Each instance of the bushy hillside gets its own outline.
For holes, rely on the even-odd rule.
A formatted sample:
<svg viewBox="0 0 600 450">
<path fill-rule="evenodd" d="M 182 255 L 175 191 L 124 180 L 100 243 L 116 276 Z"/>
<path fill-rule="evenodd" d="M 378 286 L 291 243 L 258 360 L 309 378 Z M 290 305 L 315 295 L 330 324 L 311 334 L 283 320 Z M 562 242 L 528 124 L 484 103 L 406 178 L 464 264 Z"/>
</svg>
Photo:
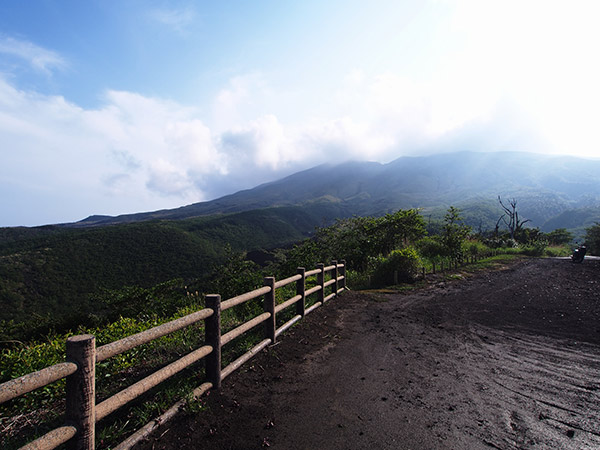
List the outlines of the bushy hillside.
<svg viewBox="0 0 600 450">
<path fill-rule="evenodd" d="M 316 204 L 309 208 L 287 207 L 248 211 L 235 214 L 219 215 L 176 221 L 153 221 L 79 229 L 59 227 L 23 228 L 0 228 L 0 320 L 30 320 L 34 314 L 40 317 L 78 315 L 79 311 L 91 309 L 92 294 L 103 289 L 115 289 L 130 285 L 146 287 L 175 278 L 190 279 L 201 278 L 226 257 L 228 248 L 241 251 L 284 246 L 303 239 L 311 233 L 315 227 L 329 222 L 340 212 L 322 204 Z"/>
</svg>

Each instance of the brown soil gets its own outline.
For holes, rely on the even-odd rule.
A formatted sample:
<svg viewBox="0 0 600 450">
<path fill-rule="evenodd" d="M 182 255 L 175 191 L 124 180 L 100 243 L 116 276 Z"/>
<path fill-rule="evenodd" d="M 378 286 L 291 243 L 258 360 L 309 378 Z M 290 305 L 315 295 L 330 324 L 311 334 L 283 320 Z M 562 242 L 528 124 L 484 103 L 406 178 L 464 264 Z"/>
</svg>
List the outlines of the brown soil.
<svg viewBox="0 0 600 450">
<path fill-rule="evenodd" d="M 206 408 L 198 413 L 185 412 L 161 429 L 139 449 L 258 449 L 268 447 L 279 449 L 490 449 L 600 449 L 600 261 L 586 261 L 579 266 L 560 259 L 529 259 L 500 271 L 482 273 L 459 280 L 430 279 L 427 287 L 407 293 L 347 293 L 323 306 L 287 333 L 279 343 L 262 353 L 224 381 L 222 393 L 212 393 L 204 400 Z"/>
</svg>

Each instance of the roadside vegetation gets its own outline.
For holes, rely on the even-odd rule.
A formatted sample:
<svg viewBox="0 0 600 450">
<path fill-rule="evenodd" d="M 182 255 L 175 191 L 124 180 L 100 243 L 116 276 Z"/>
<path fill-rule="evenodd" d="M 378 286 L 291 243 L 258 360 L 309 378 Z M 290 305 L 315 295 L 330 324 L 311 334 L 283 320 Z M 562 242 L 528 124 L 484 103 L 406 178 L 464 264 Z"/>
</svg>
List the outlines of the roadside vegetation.
<svg viewBox="0 0 600 450">
<path fill-rule="evenodd" d="M 596 223 L 596 224 L 586 230 L 586 241 L 589 251 L 593 254 L 600 255 L 600 223 Z"/>
<path fill-rule="evenodd" d="M 96 335 L 99 346 L 183 316 L 204 307 L 204 294 L 217 292 L 225 299 L 262 286 L 264 276 L 275 276 L 278 280 L 295 274 L 297 267 L 314 268 L 316 263 L 345 259 L 347 266 L 347 285 L 353 289 L 382 288 L 386 286 L 415 283 L 424 268 L 428 272 L 443 265 L 447 268 L 458 262 L 477 259 L 470 270 L 501 264 L 519 256 L 567 256 L 573 237 L 564 228 L 543 234 L 539 229 L 522 227 L 511 230 L 474 233 L 464 222 L 460 210 L 451 206 L 442 221 L 426 223 L 418 209 L 402 210 L 379 217 L 355 217 L 338 220 L 331 226 L 317 228 L 313 236 L 292 246 L 268 251 L 262 265 L 252 261 L 239 249 L 226 246 L 218 251 L 218 263 L 211 264 L 199 278 L 187 275 L 147 287 L 131 286 L 98 289 L 82 303 L 76 313 L 62 318 L 41 315 L 30 320 L 8 320 L 0 324 L 0 383 L 62 361 L 64 357 L 64 344 L 67 337 L 75 334 L 90 333 Z M 102 400 L 167 363 L 201 345 L 203 330 L 201 324 L 162 338 L 101 363 L 97 370 L 97 397 Z M 6 440 L 6 449 L 17 448 L 25 443 L 32 433 L 41 434 L 59 419 L 64 388 L 64 380 L 0 406 L 0 433 Z M 156 391 L 107 421 L 107 425 L 98 429 L 99 447 L 111 445 L 116 439 L 147 423 L 200 383 L 203 377 L 202 370 L 196 367 L 196 372 L 189 370 L 162 385 Z M 229 329 L 262 312 L 260 302 L 254 301 L 224 312 L 224 326 Z M 229 348 L 223 362 L 231 361 L 252 346 L 260 337 L 255 332 Z M 600 223 L 588 230 L 587 238 L 591 249 L 600 250 Z M 281 289 L 277 291 L 280 303 L 294 294 Z M 95 237 L 95 231 L 89 234 L 87 241 L 101 243 L 102 237 Z M 154 256 L 149 263 L 160 264 L 160 256 Z M 162 230 L 169 229 L 164 225 L 156 224 Z M 60 267 L 61 262 L 57 260 L 53 263 Z M 115 271 L 128 269 L 116 267 Z"/>
</svg>

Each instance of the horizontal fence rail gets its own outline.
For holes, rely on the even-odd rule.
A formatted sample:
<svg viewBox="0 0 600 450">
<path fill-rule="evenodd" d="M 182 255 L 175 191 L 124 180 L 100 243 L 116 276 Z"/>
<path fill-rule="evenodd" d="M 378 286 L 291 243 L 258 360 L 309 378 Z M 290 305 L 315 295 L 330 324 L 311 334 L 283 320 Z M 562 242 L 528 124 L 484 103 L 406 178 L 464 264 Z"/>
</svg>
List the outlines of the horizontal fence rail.
<svg viewBox="0 0 600 450">
<path fill-rule="evenodd" d="M 307 271 L 300 267 L 296 275 L 277 281 L 272 277 L 265 277 L 263 287 L 223 301 L 218 294 L 206 295 L 206 308 L 186 316 L 96 348 L 94 335 L 83 335 L 68 337 L 66 344 L 66 361 L 0 384 L 0 404 L 57 381 L 66 378 L 66 395 L 65 424 L 39 437 L 19 450 L 53 449 L 66 443 L 69 450 L 93 450 L 95 446 L 95 424 L 117 410 L 198 361 L 205 360 L 205 382 L 191 392 L 191 398 L 198 398 L 210 389 L 219 389 L 224 379 L 269 345 L 274 344 L 279 336 L 304 317 L 346 289 L 346 261 L 332 261 L 330 266 L 319 263 L 316 269 Z M 124 352 L 200 322 L 204 322 L 205 344 L 171 363 L 97 404 L 95 398 L 96 364 Z M 263 298 L 264 312 L 222 335 L 221 312 L 259 297 Z M 260 325 L 264 327 L 264 339 L 224 368 L 221 359 L 222 347 Z M 150 434 L 161 424 L 172 418 L 187 401 L 182 398 L 159 417 L 144 426 L 115 447 L 116 450 L 128 449 Z M 276 305 L 276 290 L 292 284 L 296 286 L 296 294 Z M 277 329 L 276 315 L 295 305 L 295 315 Z M 306 279 L 316 276 L 314 288 L 306 289 Z M 316 293 L 316 300 L 310 307 L 306 307 L 306 298 Z"/>
</svg>

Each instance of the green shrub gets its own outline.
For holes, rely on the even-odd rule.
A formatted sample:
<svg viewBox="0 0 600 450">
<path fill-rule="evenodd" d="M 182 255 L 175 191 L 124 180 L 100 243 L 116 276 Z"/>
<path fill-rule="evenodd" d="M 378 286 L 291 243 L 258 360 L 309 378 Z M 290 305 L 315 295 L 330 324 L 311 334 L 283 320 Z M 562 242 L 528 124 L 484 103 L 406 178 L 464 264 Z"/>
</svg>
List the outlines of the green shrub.
<svg viewBox="0 0 600 450">
<path fill-rule="evenodd" d="M 545 235 L 548 240 L 552 245 L 556 246 L 565 245 L 571 242 L 574 237 L 573 233 L 569 232 L 564 228 L 559 228 L 550 232 Z"/>
<path fill-rule="evenodd" d="M 585 238 L 589 253 L 595 255 L 600 255 L 600 223 L 596 223 L 596 224 L 586 229 L 586 234 Z"/>
<path fill-rule="evenodd" d="M 544 255 L 550 257 L 562 257 L 569 256 L 572 252 L 570 248 L 566 245 L 563 245 L 559 246 L 550 246 L 545 249 Z"/>
<path fill-rule="evenodd" d="M 462 259 L 463 255 L 462 252 L 463 244 L 470 233 L 471 229 L 470 227 L 465 225 L 460 214 L 460 210 L 452 206 L 448 210 L 444 218 L 444 223 L 441 236 L 441 240 L 446 248 L 446 256 L 447 256 L 453 259 Z"/>
<path fill-rule="evenodd" d="M 437 262 L 441 261 L 444 257 L 446 253 L 446 249 L 442 242 L 438 239 L 428 236 L 423 238 L 416 243 L 416 246 L 421 256 L 432 262 Z"/>
<path fill-rule="evenodd" d="M 394 284 L 394 273 L 397 272 L 397 282 L 414 282 L 421 266 L 420 260 L 417 251 L 413 248 L 406 248 L 404 249 L 392 251 L 387 258 L 379 258 L 373 261 L 374 267 L 371 280 L 373 286 L 382 286 Z"/>
<path fill-rule="evenodd" d="M 529 245 L 522 247 L 519 252 L 527 256 L 539 257 L 545 254 L 546 246 L 546 242 L 536 242 Z"/>
<path fill-rule="evenodd" d="M 366 289 L 369 287 L 369 274 L 366 272 L 361 272 L 353 270 L 349 270 L 346 272 L 347 282 L 347 286 L 351 289 L 355 290 Z"/>
<path fill-rule="evenodd" d="M 490 249 L 486 245 L 481 242 L 477 240 L 469 240 L 464 243 L 463 248 L 463 253 L 470 256 L 477 256 L 484 255 L 488 254 Z"/>
</svg>

